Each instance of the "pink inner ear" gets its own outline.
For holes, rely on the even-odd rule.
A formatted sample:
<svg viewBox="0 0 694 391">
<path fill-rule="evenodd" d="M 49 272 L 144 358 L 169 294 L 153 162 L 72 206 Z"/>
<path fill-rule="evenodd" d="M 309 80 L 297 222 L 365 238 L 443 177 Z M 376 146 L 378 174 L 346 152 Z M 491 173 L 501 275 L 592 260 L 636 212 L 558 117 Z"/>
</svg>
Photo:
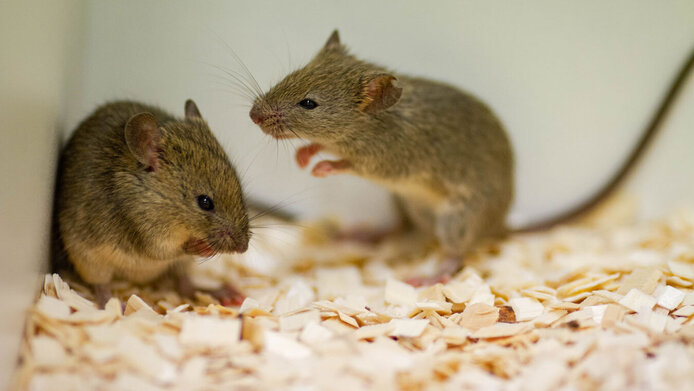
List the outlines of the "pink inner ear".
<svg viewBox="0 0 694 391">
<path fill-rule="evenodd" d="M 159 141 L 157 136 L 157 141 L 151 138 L 147 141 L 145 153 L 144 158 L 148 165 L 152 171 L 156 171 L 159 167 L 158 152 L 158 148 Z"/>
<path fill-rule="evenodd" d="M 160 132 L 155 117 L 149 113 L 140 113 L 130 118 L 125 127 L 125 137 L 127 146 L 138 161 L 154 170 L 158 169 L 158 153 L 160 141 Z"/>
<path fill-rule="evenodd" d="M 364 90 L 365 99 L 360 108 L 363 111 L 369 113 L 375 113 L 384 110 L 398 102 L 402 92 L 402 88 L 397 87 L 392 84 L 392 81 L 397 79 L 393 75 L 384 74 L 383 75 L 379 75 L 370 80 Z"/>
</svg>

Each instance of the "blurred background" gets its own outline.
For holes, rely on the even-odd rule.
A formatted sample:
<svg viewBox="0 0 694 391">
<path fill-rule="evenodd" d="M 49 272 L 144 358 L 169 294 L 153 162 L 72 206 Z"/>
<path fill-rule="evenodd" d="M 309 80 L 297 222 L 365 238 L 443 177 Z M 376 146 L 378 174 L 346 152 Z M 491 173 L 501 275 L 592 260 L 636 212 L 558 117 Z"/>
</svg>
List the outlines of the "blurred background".
<svg viewBox="0 0 694 391">
<path fill-rule="evenodd" d="M 348 223 L 388 224 L 394 219 L 387 192 L 356 177 L 314 178 L 295 166 L 293 156 L 297 141 L 282 145 L 264 135 L 247 117 L 251 102 L 236 95 L 225 71 L 242 72 L 237 55 L 265 90 L 305 63 L 320 49 L 332 30 L 338 27 L 342 40 L 355 55 L 401 72 L 445 81 L 478 95 L 494 109 L 507 128 L 515 148 L 517 195 L 510 223 L 521 224 L 553 215 L 581 201 L 604 183 L 631 150 L 682 63 L 694 48 L 694 1 L 582 1 L 485 2 L 439 1 L 427 4 L 416 1 L 348 1 L 240 2 L 136 1 L 100 2 L 65 0 L 60 2 L 6 1 L 0 3 L 0 114 L 3 140 L 0 144 L 0 241 L 3 253 L 0 263 L 0 312 L 0 350 L 8 359 L 0 358 L 0 380 L 13 364 L 25 309 L 33 298 L 47 256 L 48 228 L 57 149 L 78 123 L 98 105 L 112 99 L 134 99 L 158 105 L 175 114 L 183 115 L 183 101 L 192 97 L 241 172 L 249 195 L 307 218 L 336 214 Z M 683 205 L 694 205 L 694 83 L 690 80 L 657 140 L 624 189 L 636 198 L 640 218 L 659 217 Z"/>
</svg>

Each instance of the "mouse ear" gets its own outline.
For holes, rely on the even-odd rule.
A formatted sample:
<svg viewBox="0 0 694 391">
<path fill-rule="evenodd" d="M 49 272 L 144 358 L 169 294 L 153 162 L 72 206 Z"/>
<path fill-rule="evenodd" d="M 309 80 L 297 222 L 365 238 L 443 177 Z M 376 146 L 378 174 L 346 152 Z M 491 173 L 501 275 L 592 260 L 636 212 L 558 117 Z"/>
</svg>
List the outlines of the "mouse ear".
<svg viewBox="0 0 694 391">
<path fill-rule="evenodd" d="M 154 115 L 147 112 L 133 115 L 127 122 L 125 126 L 125 140 L 128 147 L 137 160 L 153 170 L 156 171 L 158 167 L 157 150 L 158 152 L 161 137 L 161 133 Z"/>
<path fill-rule="evenodd" d="M 323 50 L 328 50 L 330 51 L 340 49 L 342 48 L 338 31 L 339 30 L 335 29 L 330 36 L 326 42 L 323 48 Z"/>
<path fill-rule="evenodd" d="M 185 118 L 188 119 L 202 119 L 202 117 L 198 108 L 194 101 L 192 99 L 188 99 L 185 103 Z"/>
<path fill-rule="evenodd" d="M 395 86 L 392 81 L 398 80 L 394 76 L 387 74 L 380 74 L 370 79 L 362 91 L 362 100 L 358 108 L 363 112 L 368 113 L 376 113 L 385 110 L 395 104 L 400 99 L 402 92 L 402 88 Z"/>
</svg>

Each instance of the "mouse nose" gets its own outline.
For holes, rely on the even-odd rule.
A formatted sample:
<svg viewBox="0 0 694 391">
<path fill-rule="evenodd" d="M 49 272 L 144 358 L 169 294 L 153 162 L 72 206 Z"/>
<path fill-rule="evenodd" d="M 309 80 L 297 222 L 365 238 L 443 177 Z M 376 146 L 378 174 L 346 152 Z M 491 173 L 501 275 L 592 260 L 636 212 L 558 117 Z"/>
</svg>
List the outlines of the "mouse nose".
<svg viewBox="0 0 694 391">
<path fill-rule="evenodd" d="M 248 249 L 249 244 L 248 241 L 242 241 L 237 243 L 236 251 L 239 253 L 243 253 L 247 251 Z"/>
<path fill-rule="evenodd" d="M 264 116 L 259 112 L 261 111 L 254 108 L 250 111 L 250 117 L 255 124 L 260 125 L 264 120 Z"/>
</svg>

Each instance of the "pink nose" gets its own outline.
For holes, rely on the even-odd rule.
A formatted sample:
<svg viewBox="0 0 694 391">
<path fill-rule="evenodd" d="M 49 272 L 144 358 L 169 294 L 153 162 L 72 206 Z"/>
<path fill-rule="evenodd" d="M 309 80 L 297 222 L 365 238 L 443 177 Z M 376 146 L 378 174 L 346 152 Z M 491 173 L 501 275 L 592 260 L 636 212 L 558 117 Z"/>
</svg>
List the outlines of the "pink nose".
<svg viewBox="0 0 694 391">
<path fill-rule="evenodd" d="M 250 112 L 250 117 L 255 124 L 259 125 L 264 121 L 264 117 L 262 115 L 258 110 L 252 109 Z"/>
</svg>

